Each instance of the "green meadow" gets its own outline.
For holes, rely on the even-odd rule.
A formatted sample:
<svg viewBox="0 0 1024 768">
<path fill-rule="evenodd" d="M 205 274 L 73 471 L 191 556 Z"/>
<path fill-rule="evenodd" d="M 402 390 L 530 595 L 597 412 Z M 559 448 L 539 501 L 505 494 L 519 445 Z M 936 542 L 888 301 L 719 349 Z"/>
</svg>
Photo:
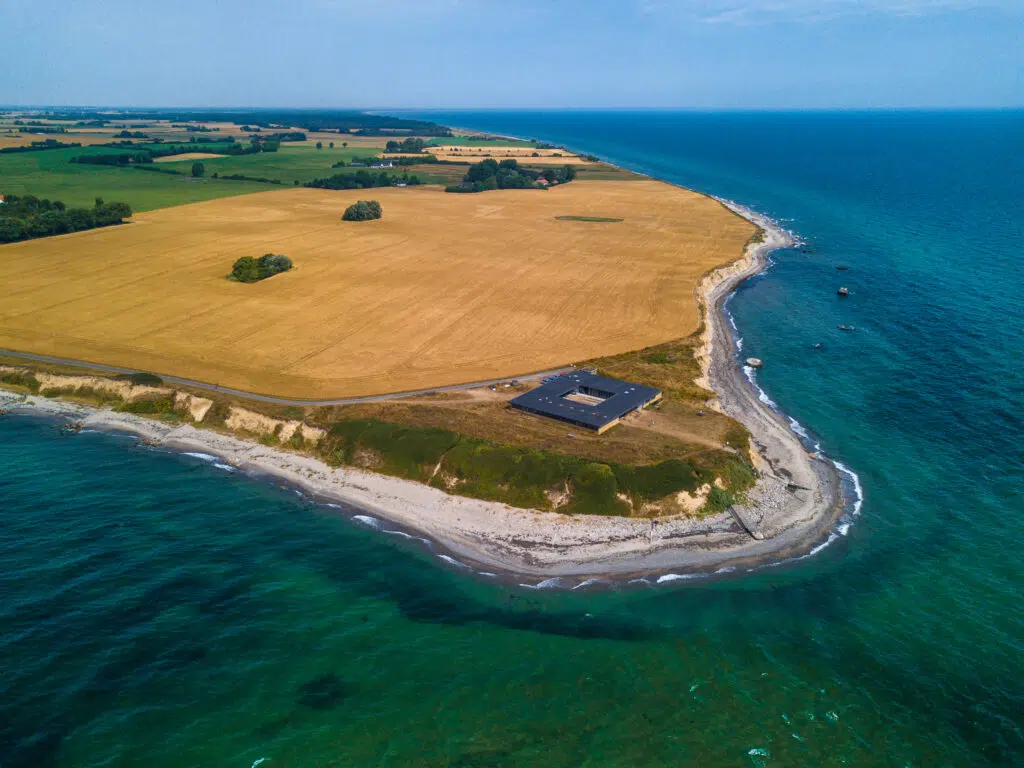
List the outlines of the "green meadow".
<svg viewBox="0 0 1024 768">
<path fill-rule="evenodd" d="M 85 153 L 120 152 L 129 150 L 76 148 L 0 155 L 0 194 L 29 195 L 63 201 L 70 207 L 91 207 L 97 195 L 107 201 L 125 202 L 138 212 L 266 190 L 268 185 L 258 183 L 204 179 L 194 181 L 188 177 L 140 170 L 130 167 L 125 168 L 70 163 L 71 158 Z"/>
<path fill-rule="evenodd" d="M 139 169 L 132 166 L 120 167 L 71 163 L 71 158 L 84 154 L 123 153 L 132 149 L 89 147 L 0 155 L 0 194 L 27 195 L 60 200 L 73 207 L 91 206 L 98 195 L 108 201 L 126 202 L 138 212 L 278 188 L 274 185 L 260 182 L 214 179 L 212 174 L 227 175 L 239 174 L 250 177 L 281 180 L 281 188 L 340 173 L 354 172 L 360 169 L 332 168 L 334 163 L 375 155 L 378 150 L 366 147 L 330 148 L 326 145 L 320 150 L 309 144 L 290 146 L 284 144 L 277 152 L 204 159 L 205 176 L 197 180 L 190 177 L 193 160 L 155 162 L 152 167 L 180 171 L 181 175 Z M 444 177 L 416 171 L 424 182 L 444 183 Z M 217 144 L 202 144 L 201 151 L 217 151 Z M 405 168 L 396 168 L 392 172 L 403 173 Z"/>
</svg>

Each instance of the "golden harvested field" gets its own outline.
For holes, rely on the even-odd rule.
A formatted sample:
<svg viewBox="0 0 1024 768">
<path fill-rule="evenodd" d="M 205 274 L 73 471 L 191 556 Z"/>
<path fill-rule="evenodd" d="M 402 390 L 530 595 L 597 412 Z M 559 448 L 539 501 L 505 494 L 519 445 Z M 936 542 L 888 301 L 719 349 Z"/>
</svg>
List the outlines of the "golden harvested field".
<svg viewBox="0 0 1024 768">
<path fill-rule="evenodd" d="M 543 157 L 552 156 L 571 157 L 575 155 L 565 150 L 537 149 L 524 146 L 485 146 L 481 147 L 467 146 L 431 146 L 427 148 L 428 152 L 441 155 L 456 154 L 485 157 L 529 157 L 535 155 Z"/>
<path fill-rule="evenodd" d="M 154 158 L 154 162 L 159 163 L 181 162 L 183 161 L 200 160 L 226 157 L 226 155 L 214 153 L 193 152 L 175 155 L 171 155 L 163 157 Z"/>
<path fill-rule="evenodd" d="M 63 143 L 79 143 L 84 146 L 105 144 L 115 140 L 110 132 L 104 134 L 71 132 L 63 134 L 0 134 L 0 148 L 28 145 L 34 141 L 43 141 L 47 139 L 54 139 Z"/>
<path fill-rule="evenodd" d="M 509 156 L 497 154 L 488 155 L 446 154 L 435 154 L 438 160 L 442 161 L 472 163 L 481 161 L 485 159 L 494 159 L 498 161 L 511 157 L 517 160 L 522 166 L 581 165 L 592 164 L 577 156 L 547 156 L 535 157 L 520 155 Z"/>
<path fill-rule="evenodd" d="M 578 181 L 548 191 L 514 190 L 455 195 L 431 187 L 342 192 L 301 188 L 260 193 L 149 212 L 122 226 L 2 246 L 4 300 L 0 304 L 0 347 L 142 369 L 258 392 L 300 398 L 329 398 L 408 390 L 521 374 L 682 337 L 697 329 L 694 287 L 704 271 L 737 258 L 755 228 L 708 198 L 657 181 Z M 296 269 L 258 283 L 240 284 L 225 279 L 235 258 L 273 251 L 291 256 Z M 359 197 L 380 199 L 385 218 L 369 222 L 341 222 L 340 213 Z M 559 221 L 556 216 L 622 216 L 620 224 Z"/>
</svg>

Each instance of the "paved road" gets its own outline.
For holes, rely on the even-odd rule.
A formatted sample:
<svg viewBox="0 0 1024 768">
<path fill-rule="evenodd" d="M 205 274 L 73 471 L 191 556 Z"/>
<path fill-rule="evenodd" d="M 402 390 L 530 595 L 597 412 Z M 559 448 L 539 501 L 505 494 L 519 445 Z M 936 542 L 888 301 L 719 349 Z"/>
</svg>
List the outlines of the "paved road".
<svg viewBox="0 0 1024 768">
<path fill-rule="evenodd" d="M 159 376 L 164 382 L 232 395 L 258 401 L 284 405 L 315 406 L 342 405 L 384 401 L 440 392 L 465 390 L 517 381 L 528 381 L 561 374 L 576 369 L 572 366 L 511 377 L 424 389 L 359 397 L 321 400 L 289 399 L 257 394 L 197 381 L 170 376 Z M 0 356 L 7 356 L 33 361 L 66 365 L 119 374 L 143 373 L 137 370 L 67 359 L 0 349 Z"/>
</svg>

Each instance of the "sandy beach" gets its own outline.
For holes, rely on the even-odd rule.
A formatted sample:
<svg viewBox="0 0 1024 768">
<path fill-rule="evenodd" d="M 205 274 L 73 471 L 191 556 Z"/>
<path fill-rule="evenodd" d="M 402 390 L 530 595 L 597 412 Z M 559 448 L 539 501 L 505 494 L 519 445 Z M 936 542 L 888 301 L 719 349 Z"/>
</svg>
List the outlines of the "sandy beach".
<svg viewBox="0 0 1024 768">
<path fill-rule="evenodd" d="M 843 509 L 837 473 L 829 461 L 809 455 L 782 416 L 760 401 L 733 357 L 734 346 L 721 305 L 741 281 L 763 269 L 770 251 L 793 243 L 787 234 L 757 215 L 728 206 L 765 230 L 763 241 L 749 246 L 742 258 L 707 275 L 699 287 L 704 315 L 703 384 L 719 396 L 711 405 L 736 418 L 750 430 L 761 477 L 743 506 L 703 519 L 676 517 L 656 521 L 618 517 L 576 516 L 520 509 L 501 504 L 452 495 L 418 483 L 350 468 L 333 468 L 316 459 L 190 425 L 178 426 L 105 409 L 93 409 L 46 398 L 0 394 L 0 404 L 12 411 L 31 411 L 72 419 L 86 428 L 132 432 L 151 445 L 213 457 L 237 471 L 273 478 L 298 487 L 321 502 L 338 504 L 365 523 L 384 528 L 391 522 L 429 539 L 436 552 L 458 561 L 449 563 L 516 578 L 538 577 L 552 582 L 608 577 L 667 580 L 718 570 L 752 566 L 805 553 L 825 538 Z"/>
</svg>

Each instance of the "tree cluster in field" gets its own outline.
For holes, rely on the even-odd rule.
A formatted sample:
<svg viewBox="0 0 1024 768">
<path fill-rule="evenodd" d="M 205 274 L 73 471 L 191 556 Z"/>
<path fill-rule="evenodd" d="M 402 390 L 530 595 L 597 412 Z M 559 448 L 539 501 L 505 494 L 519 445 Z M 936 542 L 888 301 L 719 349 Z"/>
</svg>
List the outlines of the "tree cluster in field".
<svg viewBox="0 0 1024 768">
<path fill-rule="evenodd" d="M 54 134 L 62 134 L 67 133 L 67 128 L 63 126 L 48 126 L 40 124 L 38 127 L 34 122 L 32 127 L 28 128 L 24 127 L 19 128 L 20 133 Z"/>
<path fill-rule="evenodd" d="M 255 282 L 292 269 L 292 262 L 288 257 L 282 254 L 268 253 L 257 259 L 252 257 L 242 257 L 234 263 L 230 279 L 240 282 L 247 283 Z"/>
<path fill-rule="evenodd" d="M 445 191 L 457 193 L 472 193 L 500 189 L 519 189 L 544 188 L 549 185 L 566 183 L 576 179 L 576 169 L 571 166 L 555 167 L 538 171 L 521 167 L 516 159 L 507 159 L 500 162 L 489 158 L 478 163 L 471 165 L 461 184 L 447 186 Z"/>
<path fill-rule="evenodd" d="M 232 181 L 244 181 L 273 184 L 280 184 L 283 182 L 279 179 L 272 179 L 264 177 L 256 177 L 239 174 L 227 174 L 221 175 L 217 173 L 213 173 L 212 178 L 216 179 Z"/>
<path fill-rule="evenodd" d="M 145 139 L 149 138 L 148 134 L 141 131 L 130 131 L 126 129 L 118 133 L 117 137 L 125 139 Z"/>
<path fill-rule="evenodd" d="M 386 147 L 384 151 L 387 153 L 422 153 L 427 143 L 421 138 L 413 137 L 409 137 L 400 142 L 396 140 L 390 140 L 386 142 Z"/>
<path fill-rule="evenodd" d="M 315 179 L 306 183 L 304 187 L 337 190 L 343 190 L 393 186 L 404 184 L 412 186 L 421 184 L 421 180 L 415 175 L 404 174 L 400 176 L 387 173 L 383 171 L 375 174 L 364 170 L 360 170 L 352 174 L 336 174 L 327 178 Z"/>
<path fill-rule="evenodd" d="M 87 127 L 100 128 L 105 127 L 109 124 L 108 121 L 101 119 L 97 119 L 93 120 L 81 120 L 75 123 L 75 127 Z M 128 126 L 132 128 L 139 127 L 149 127 L 147 126 Z"/>
<path fill-rule="evenodd" d="M 97 197 L 93 208 L 67 208 L 63 202 L 40 199 L 34 196 L 18 196 L 8 195 L 0 209 L 0 244 L 38 238 L 118 224 L 131 216 L 131 209 L 127 204 L 118 202 L 106 203 Z"/>
<path fill-rule="evenodd" d="M 362 221 L 380 219 L 382 216 L 382 207 L 378 201 L 371 200 L 365 201 L 361 200 L 349 206 L 343 214 L 342 219 L 346 221 Z"/>
<path fill-rule="evenodd" d="M 264 141 L 293 142 L 304 142 L 307 138 L 307 133 L 299 131 L 290 131 L 286 132 L 277 132 L 268 134 L 258 138 Z"/>
<path fill-rule="evenodd" d="M 24 146 L 16 146 L 0 148 L 0 154 L 10 154 L 39 151 L 44 150 L 70 148 L 77 148 L 82 146 L 79 142 L 70 143 L 66 143 L 53 139 L 47 139 L 40 141 L 33 141 L 30 145 Z"/>
<path fill-rule="evenodd" d="M 439 164 L 440 162 L 435 155 L 425 153 L 418 157 L 397 157 L 389 158 L 386 160 L 394 166 L 402 167 L 427 164 Z M 334 168 L 346 167 L 371 166 L 382 161 L 376 157 L 355 157 L 347 163 L 343 160 L 334 163 L 331 167 Z"/>
</svg>

